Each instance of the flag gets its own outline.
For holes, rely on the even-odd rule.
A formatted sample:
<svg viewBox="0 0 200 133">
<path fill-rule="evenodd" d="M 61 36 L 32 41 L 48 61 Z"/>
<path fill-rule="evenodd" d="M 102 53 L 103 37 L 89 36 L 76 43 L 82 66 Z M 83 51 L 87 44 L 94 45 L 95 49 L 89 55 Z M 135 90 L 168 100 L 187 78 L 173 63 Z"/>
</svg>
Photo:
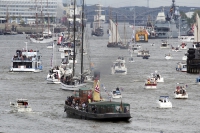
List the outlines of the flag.
<svg viewBox="0 0 200 133">
<path fill-rule="evenodd" d="M 88 91 L 88 99 L 91 99 L 92 97 L 92 91 Z"/>
<path fill-rule="evenodd" d="M 95 91 L 98 93 L 100 93 L 100 89 L 98 83 L 98 81 L 95 88 Z"/>
</svg>

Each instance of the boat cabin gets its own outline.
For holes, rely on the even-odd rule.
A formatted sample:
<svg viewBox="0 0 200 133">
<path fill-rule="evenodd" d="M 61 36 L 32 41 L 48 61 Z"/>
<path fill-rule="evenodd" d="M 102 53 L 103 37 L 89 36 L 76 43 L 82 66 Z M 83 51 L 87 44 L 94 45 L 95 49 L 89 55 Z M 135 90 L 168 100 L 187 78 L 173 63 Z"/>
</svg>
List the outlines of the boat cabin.
<svg viewBox="0 0 200 133">
<path fill-rule="evenodd" d="M 93 95 L 92 89 L 84 87 L 83 87 L 79 89 L 79 97 L 81 102 L 84 102 L 86 103 L 94 100 L 93 99 L 92 93 Z"/>
<path fill-rule="evenodd" d="M 18 106 L 28 106 L 28 100 L 26 99 L 18 99 L 17 102 Z"/>
<path fill-rule="evenodd" d="M 160 96 L 159 101 L 163 103 L 171 102 L 169 100 L 169 96 Z"/>
<path fill-rule="evenodd" d="M 130 104 L 111 101 L 103 101 L 99 102 L 93 102 L 88 104 L 88 113 L 96 113 L 100 114 L 111 113 L 130 113 Z"/>
</svg>

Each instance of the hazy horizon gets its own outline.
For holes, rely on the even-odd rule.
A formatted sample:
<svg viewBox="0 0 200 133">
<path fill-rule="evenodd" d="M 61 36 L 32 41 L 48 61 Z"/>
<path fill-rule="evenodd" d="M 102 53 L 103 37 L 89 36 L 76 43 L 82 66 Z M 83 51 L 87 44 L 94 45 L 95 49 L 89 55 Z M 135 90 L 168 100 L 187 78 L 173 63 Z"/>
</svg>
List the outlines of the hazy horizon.
<svg viewBox="0 0 200 133">
<path fill-rule="evenodd" d="M 85 4 L 88 5 L 100 4 L 104 6 L 105 7 L 109 6 L 113 7 L 117 7 L 134 6 L 141 6 L 145 7 L 149 6 L 149 8 L 162 7 L 163 5 L 163 7 L 167 6 L 171 6 L 172 2 L 172 0 L 84 0 Z M 178 6 L 197 7 L 200 7 L 200 0 L 175 0 L 175 4 Z M 69 2 L 72 0 L 61 0 L 64 2 Z M 78 3 L 80 3 L 83 1 L 81 0 L 77 0 Z"/>
</svg>

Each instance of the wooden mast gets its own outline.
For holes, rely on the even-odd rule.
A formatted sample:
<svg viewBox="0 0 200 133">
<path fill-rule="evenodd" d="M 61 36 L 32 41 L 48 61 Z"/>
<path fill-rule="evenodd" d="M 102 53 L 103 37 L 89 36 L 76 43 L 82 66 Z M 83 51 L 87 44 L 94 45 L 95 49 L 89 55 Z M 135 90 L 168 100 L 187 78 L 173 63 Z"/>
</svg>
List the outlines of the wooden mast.
<svg viewBox="0 0 200 133">
<path fill-rule="evenodd" d="M 75 53 L 76 55 L 75 48 L 75 30 L 76 22 L 75 9 L 75 4 L 76 0 L 74 0 L 74 22 L 73 20 L 74 24 L 74 30 L 73 28 L 74 34 L 74 43 L 73 41 L 74 45 L 74 49 L 73 60 L 73 77 L 75 74 Z"/>
<path fill-rule="evenodd" d="M 83 22 L 84 14 L 84 0 L 83 0 L 82 7 L 82 41 L 81 54 L 81 84 L 83 80 L 83 74 L 82 76 L 83 72 L 83 46 L 84 42 L 83 44 L 84 38 L 84 20 Z"/>
<path fill-rule="evenodd" d="M 48 37 L 49 35 L 49 17 L 48 4 L 48 0 L 47 1 L 47 7 L 48 19 Z"/>
</svg>

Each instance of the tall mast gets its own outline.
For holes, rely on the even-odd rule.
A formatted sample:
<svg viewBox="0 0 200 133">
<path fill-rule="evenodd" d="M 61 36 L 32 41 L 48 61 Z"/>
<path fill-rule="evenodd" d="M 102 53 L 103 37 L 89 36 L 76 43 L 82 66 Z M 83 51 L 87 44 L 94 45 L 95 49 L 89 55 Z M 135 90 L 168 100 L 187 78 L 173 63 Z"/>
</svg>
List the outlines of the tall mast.
<svg viewBox="0 0 200 133">
<path fill-rule="evenodd" d="M 74 34 L 74 43 L 73 41 L 74 45 L 74 49 L 73 60 L 73 77 L 75 74 L 75 53 L 76 55 L 75 50 L 75 26 L 76 22 L 75 24 L 76 20 L 75 13 L 75 4 L 76 0 L 74 0 L 74 22 L 73 20 L 74 24 L 74 30 L 73 28 Z"/>
<path fill-rule="evenodd" d="M 9 16 L 8 11 L 8 4 L 7 7 L 6 18 L 5 31 L 5 33 L 8 29 L 8 20 Z"/>
<path fill-rule="evenodd" d="M 135 25 L 135 14 L 136 16 L 135 9 L 135 5 L 134 7 L 134 45 L 135 43 L 135 34 L 136 30 Z"/>
<path fill-rule="evenodd" d="M 118 26 L 117 21 L 117 13 L 116 15 L 116 44 L 117 42 L 117 38 L 118 40 L 117 35 L 117 27 L 118 29 L 117 24 Z"/>
<path fill-rule="evenodd" d="M 37 33 L 38 31 L 38 17 L 37 4 L 37 0 L 35 0 L 36 8 L 36 21 Z"/>
<path fill-rule="evenodd" d="M 83 78 L 83 77 L 82 73 L 83 75 L 83 46 L 84 42 L 83 44 L 84 38 L 84 20 L 83 22 L 84 14 L 84 0 L 83 0 L 82 7 L 82 42 L 81 55 L 81 83 Z"/>
<path fill-rule="evenodd" d="M 42 32 L 43 30 L 43 16 L 42 7 L 43 9 L 42 4 L 42 0 L 41 1 L 41 15 L 42 27 Z"/>
<path fill-rule="evenodd" d="M 47 7 L 48 19 L 48 37 L 49 35 L 49 17 L 48 4 L 48 0 L 47 1 Z"/>
</svg>

